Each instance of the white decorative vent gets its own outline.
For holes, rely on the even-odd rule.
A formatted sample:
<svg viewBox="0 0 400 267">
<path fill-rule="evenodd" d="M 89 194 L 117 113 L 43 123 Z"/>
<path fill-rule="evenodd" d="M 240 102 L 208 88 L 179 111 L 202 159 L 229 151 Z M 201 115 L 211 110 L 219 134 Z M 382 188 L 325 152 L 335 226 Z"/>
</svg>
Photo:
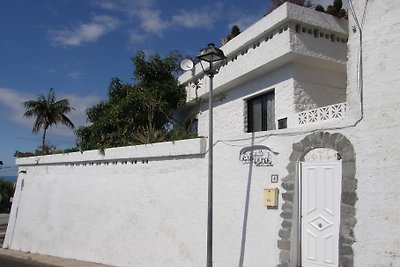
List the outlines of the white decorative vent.
<svg viewBox="0 0 400 267">
<path fill-rule="evenodd" d="M 339 103 L 337 104 L 331 105 L 305 111 L 298 113 L 298 121 L 299 125 L 302 125 L 315 122 L 323 121 L 340 118 L 345 116 L 346 110 L 346 103 Z"/>
</svg>

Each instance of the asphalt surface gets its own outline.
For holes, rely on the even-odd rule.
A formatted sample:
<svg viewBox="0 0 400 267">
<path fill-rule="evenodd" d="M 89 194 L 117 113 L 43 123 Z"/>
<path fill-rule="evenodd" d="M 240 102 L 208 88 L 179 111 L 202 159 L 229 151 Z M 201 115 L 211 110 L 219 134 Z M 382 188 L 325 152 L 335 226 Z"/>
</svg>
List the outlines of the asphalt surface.
<svg viewBox="0 0 400 267">
<path fill-rule="evenodd" d="M 0 214 L 0 225 L 7 224 L 9 219 L 9 214 Z"/>
<path fill-rule="evenodd" d="M 55 267 L 55 265 L 50 265 L 39 262 L 34 262 L 17 258 L 8 257 L 6 256 L 0 255 L 0 266 L 3 267 Z"/>
<path fill-rule="evenodd" d="M 116 267 L 114 266 L 106 265 L 90 262 L 62 258 L 43 255 L 32 253 L 22 252 L 8 249 L 4 249 L 0 248 L 0 267 Z"/>
</svg>

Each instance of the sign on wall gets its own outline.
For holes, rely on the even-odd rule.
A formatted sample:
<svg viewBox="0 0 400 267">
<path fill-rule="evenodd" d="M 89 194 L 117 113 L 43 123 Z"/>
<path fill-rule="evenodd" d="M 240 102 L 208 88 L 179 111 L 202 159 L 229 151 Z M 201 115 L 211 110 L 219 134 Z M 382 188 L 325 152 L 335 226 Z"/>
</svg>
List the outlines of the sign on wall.
<svg viewBox="0 0 400 267">
<path fill-rule="evenodd" d="M 247 164 L 254 163 L 255 166 L 273 166 L 273 162 L 272 159 L 273 155 L 277 155 L 280 153 L 272 151 L 269 147 L 262 145 L 252 145 L 254 146 L 249 146 L 241 149 L 240 152 L 239 159 L 243 164 Z"/>
</svg>

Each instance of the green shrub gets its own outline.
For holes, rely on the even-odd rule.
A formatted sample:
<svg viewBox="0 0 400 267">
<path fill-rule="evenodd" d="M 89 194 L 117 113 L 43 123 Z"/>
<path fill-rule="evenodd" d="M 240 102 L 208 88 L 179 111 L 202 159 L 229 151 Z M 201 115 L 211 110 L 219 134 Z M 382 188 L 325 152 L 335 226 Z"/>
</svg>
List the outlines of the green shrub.
<svg viewBox="0 0 400 267">
<path fill-rule="evenodd" d="M 0 179 L 0 192 L 1 196 L 0 207 L 0 213 L 9 213 L 10 209 L 10 197 L 13 197 L 14 193 L 14 184 L 11 182 L 6 181 L 1 178 Z"/>
</svg>

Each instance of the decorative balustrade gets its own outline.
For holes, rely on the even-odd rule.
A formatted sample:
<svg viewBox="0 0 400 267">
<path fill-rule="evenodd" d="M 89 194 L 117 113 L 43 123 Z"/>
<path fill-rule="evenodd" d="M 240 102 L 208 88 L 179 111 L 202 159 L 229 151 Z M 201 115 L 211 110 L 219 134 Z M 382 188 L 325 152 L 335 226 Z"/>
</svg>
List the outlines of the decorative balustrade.
<svg viewBox="0 0 400 267">
<path fill-rule="evenodd" d="M 305 124 L 335 119 L 341 118 L 345 116 L 346 110 L 346 103 L 339 103 L 337 104 L 331 105 L 305 111 L 298 113 L 298 124 L 301 125 L 305 125 Z"/>
</svg>

